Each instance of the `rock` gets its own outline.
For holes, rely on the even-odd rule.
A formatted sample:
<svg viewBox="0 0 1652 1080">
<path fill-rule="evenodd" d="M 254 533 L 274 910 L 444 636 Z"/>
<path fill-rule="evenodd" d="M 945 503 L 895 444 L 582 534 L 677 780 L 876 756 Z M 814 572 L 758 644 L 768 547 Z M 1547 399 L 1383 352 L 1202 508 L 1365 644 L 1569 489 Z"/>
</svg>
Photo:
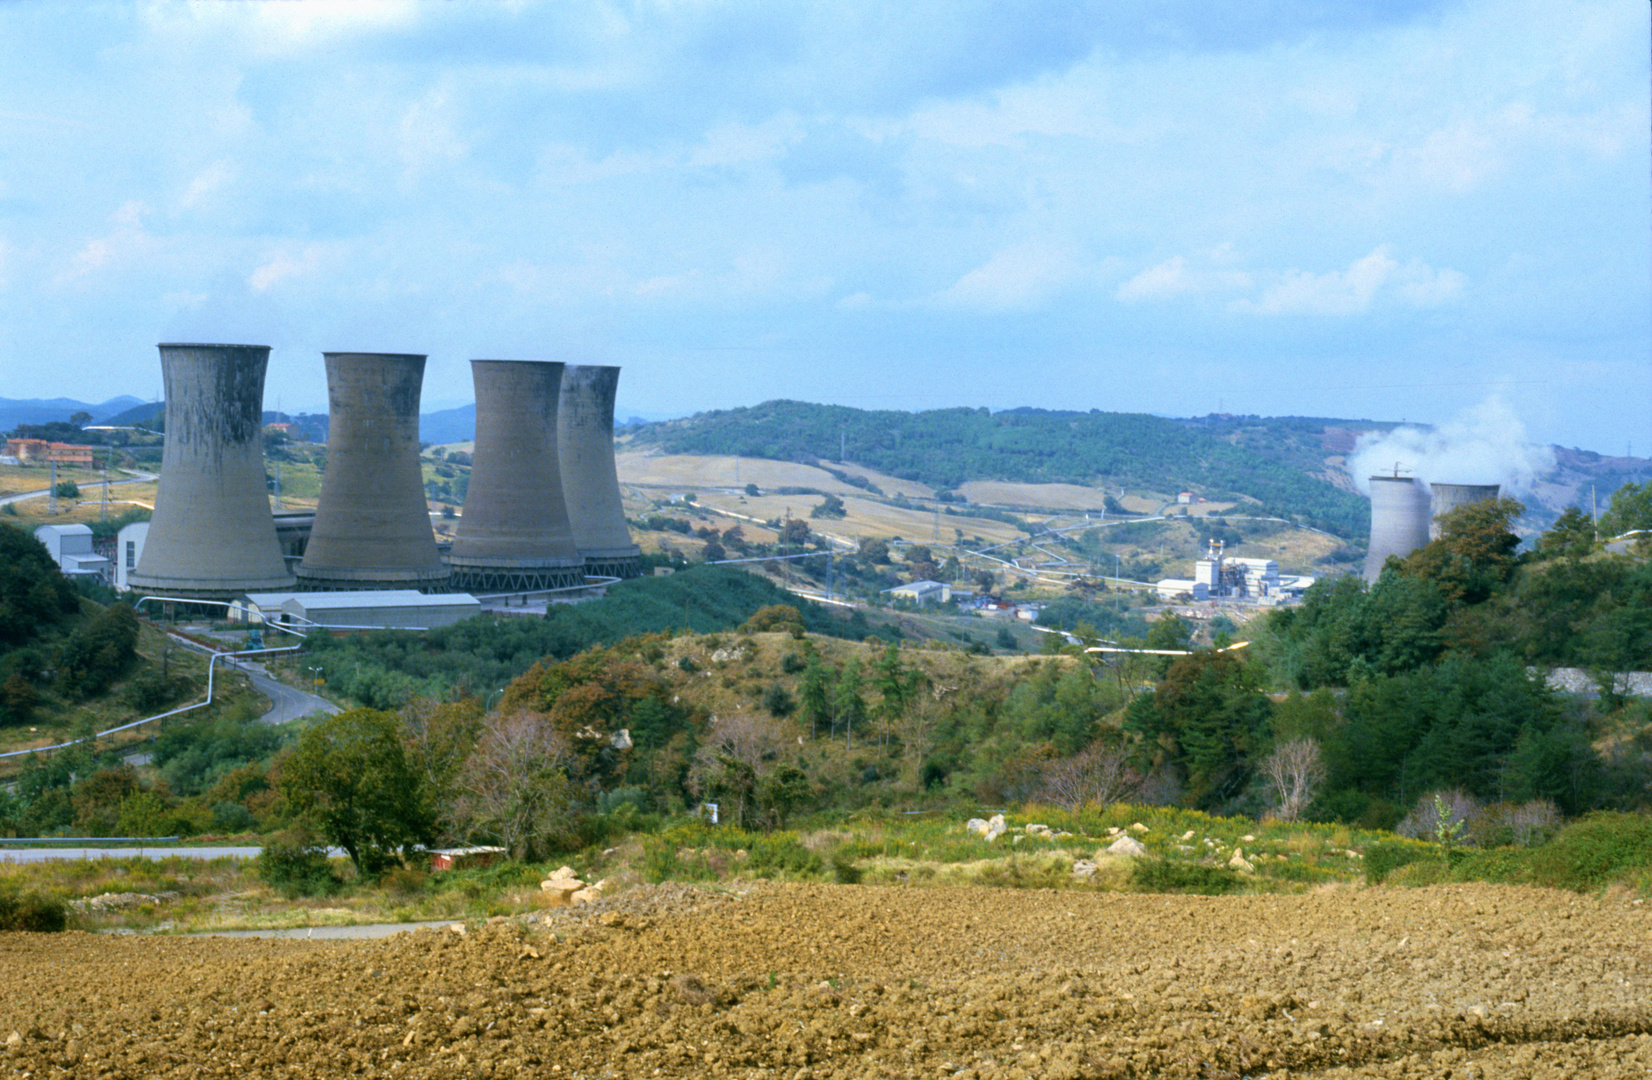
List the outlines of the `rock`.
<svg viewBox="0 0 1652 1080">
<path fill-rule="evenodd" d="M 1094 861 L 1081 859 L 1074 862 L 1072 870 L 1073 875 L 1087 880 L 1097 872 L 1097 865 Z"/>
<path fill-rule="evenodd" d="M 1256 839 L 1254 835 L 1246 834 L 1241 838 L 1244 843 L 1253 843 Z"/>
<path fill-rule="evenodd" d="M 1110 836 L 1116 836 L 1121 830 L 1115 826 L 1109 826 L 1106 833 Z"/>
<path fill-rule="evenodd" d="M 1106 850 L 1108 855 L 1128 856 L 1142 856 L 1147 854 L 1147 850 L 1141 842 L 1132 836 L 1127 834 L 1119 836 Z"/>
<path fill-rule="evenodd" d="M 1254 873 L 1254 866 L 1244 858 L 1243 849 L 1236 847 L 1227 865 L 1230 869 L 1247 874 Z"/>
<path fill-rule="evenodd" d="M 987 830 L 984 835 L 989 842 L 994 840 L 1006 831 L 1007 826 L 1002 814 L 997 814 L 987 821 Z"/>
<path fill-rule="evenodd" d="M 548 893 L 560 892 L 569 893 L 585 888 L 585 883 L 578 879 L 557 879 L 553 878 L 541 882 L 541 890 Z"/>
<path fill-rule="evenodd" d="M 1181 841 L 1186 842 L 1192 840 L 1195 834 L 1193 830 L 1187 830 L 1180 838 Z"/>
<path fill-rule="evenodd" d="M 14 1029 L 6 1039 L 6 1044 L 8 1048 L 16 1049 L 22 1045 L 24 1041 L 22 1034 Z"/>
<path fill-rule="evenodd" d="M 577 874 L 571 867 L 564 865 L 559 868 L 550 875 L 550 880 L 570 880 L 577 879 Z"/>
<path fill-rule="evenodd" d="M 1030 836 L 1050 837 L 1053 833 L 1049 826 L 1041 824 L 1030 824 L 1025 827 L 1025 833 Z"/>
<path fill-rule="evenodd" d="M 576 907 L 593 904 L 602 899 L 602 891 L 593 887 L 588 887 L 570 893 L 571 904 Z"/>
<path fill-rule="evenodd" d="M 634 744 L 628 729 L 620 729 L 610 735 L 610 747 L 615 750 L 623 751 L 632 749 Z"/>
<path fill-rule="evenodd" d="M 973 818 L 966 823 L 966 831 L 978 834 L 984 836 L 989 830 L 988 822 L 985 819 Z"/>
<path fill-rule="evenodd" d="M 1144 824 L 1138 821 L 1129 826 L 1131 830 L 1139 834 L 1143 834 L 1149 831 L 1148 827 Z"/>
</svg>

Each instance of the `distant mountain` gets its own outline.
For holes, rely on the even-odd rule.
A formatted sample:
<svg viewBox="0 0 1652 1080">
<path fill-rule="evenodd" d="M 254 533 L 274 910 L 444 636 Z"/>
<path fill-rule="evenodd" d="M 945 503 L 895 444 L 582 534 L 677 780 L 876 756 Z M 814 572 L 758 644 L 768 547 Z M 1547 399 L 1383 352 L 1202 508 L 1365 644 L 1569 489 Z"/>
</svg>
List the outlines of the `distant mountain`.
<svg viewBox="0 0 1652 1080">
<path fill-rule="evenodd" d="M 86 412 L 92 415 L 94 423 L 108 423 L 111 417 L 142 403 L 140 399 L 126 394 L 95 404 L 66 398 L 46 399 L 16 399 L 0 398 L 0 431 L 10 431 L 20 424 L 40 424 L 56 422 L 68 422 L 70 417 L 77 412 Z"/>
<path fill-rule="evenodd" d="M 871 411 L 790 401 L 773 401 L 752 407 L 718 411 L 627 429 L 631 443 L 673 453 L 734 455 L 811 463 L 847 461 L 946 490 L 974 480 L 1136 487 L 1166 493 L 1189 491 L 1220 502 L 1240 496 L 1257 501 L 1257 510 L 1362 543 L 1369 529 L 1369 502 L 1356 491 L 1342 461 L 1361 433 L 1398 426 L 1384 421 L 1217 415 L 1193 418 L 1021 408 L 1002 411 L 961 408 L 917 412 Z M 1625 480 L 1652 478 L 1652 460 L 1611 458 L 1556 448 L 1557 467 L 1528 499 L 1530 525 L 1545 525 L 1570 504 L 1587 507 L 1590 483 L 1602 498 Z"/>
<path fill-rule="evenodd" d="M 476 406 L 472 404 L 420 415 L 420 442 L 432 444 L 445 444 L 471 441 L 475 438 Z"/>
</svg>

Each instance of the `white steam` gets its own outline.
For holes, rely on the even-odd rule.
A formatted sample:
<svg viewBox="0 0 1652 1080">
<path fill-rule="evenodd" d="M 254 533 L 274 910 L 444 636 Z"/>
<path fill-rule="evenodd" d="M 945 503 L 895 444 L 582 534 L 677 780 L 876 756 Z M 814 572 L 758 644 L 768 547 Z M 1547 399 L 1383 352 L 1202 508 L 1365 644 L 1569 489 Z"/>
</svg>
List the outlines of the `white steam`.
<svg viewBox="0 0 1652 1080">
<path fill-rule="evenodd" d="M 1397 464 L 1402 473 L 1430 483 L 1477 484 L 1501 484 L 1505 496 L 1529 493 L 1536 478 L 1556 467 L 1552 448 L 1530 442 L 1520 421 L 1503 401 L 1493 398 L 1434 428 L 1400 427 L 1387 432 L 1372 432 L 1361 436 L 1347 460 L 1347 467 L 1359 490 L 1368 494 L 1370 475 L 1391 474 Z"/>
</svg>

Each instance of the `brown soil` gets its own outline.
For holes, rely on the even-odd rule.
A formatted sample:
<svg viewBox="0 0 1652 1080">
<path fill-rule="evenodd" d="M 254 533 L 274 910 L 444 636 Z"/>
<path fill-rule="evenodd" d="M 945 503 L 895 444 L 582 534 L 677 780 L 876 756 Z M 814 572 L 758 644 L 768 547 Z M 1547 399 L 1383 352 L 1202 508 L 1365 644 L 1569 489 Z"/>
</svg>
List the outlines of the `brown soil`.
<svg viewBox="0 0 1652 1080">
<path fill-rule="evenodd" d="M 678 885 L 630 891 L 585 914 L 553 913 L 550 924 L 498 922 L 461 935 L 435 930 L 352 944 L 68 935 L 0 938 L 0 1069 L 44 1076 L 496 1076 L 1061 1077 L 1314 1075 L 1452 1077 L 1644 1076 L 1652 1066 L 1652 915 L 1630 900 L 1491 886 L 1331 891 L 1313 895 L 1217 898 L 759 884 L 743 895 L 706 895 Z"/>
</svg>

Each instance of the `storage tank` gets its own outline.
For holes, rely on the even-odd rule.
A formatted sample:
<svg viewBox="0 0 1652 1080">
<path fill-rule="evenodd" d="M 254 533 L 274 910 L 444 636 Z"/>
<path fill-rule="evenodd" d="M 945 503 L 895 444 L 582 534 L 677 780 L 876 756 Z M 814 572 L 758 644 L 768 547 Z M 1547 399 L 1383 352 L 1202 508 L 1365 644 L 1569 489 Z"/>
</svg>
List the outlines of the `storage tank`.
<svg viewBox="0 0 1652 1080">
<path fill-rule="evenodd" d="M 472 465 L 461 518 L 448 560 L 454 587 L 481 593 L 523 592 L 583 586 L 585 565 L 575 541 L 563 493 L 558 444 L 558 410 L 564 367 L 563 363 L 503 360 L 471 360 L 476 396 L 476 433 Z"/>
<path fill-rule="evenodd" d="M 1438 519 L 1443 515 L 1462 506 L 1478 502 L 1498 499 L 1500 492 L 1500 485 L 1474 485 L 1431 483 L 1431 519 L 1429 527 L 1430 539 L 1438 538 L 1440 534 Z"/>
<path fill-rule="evenodd" d="M 160 481 L 146 542 L 127 582 L 133 591 L 197 599 L 228 600 L 240 592 L 288 589 L 294 584 L 278 544 L 266 486 L 262 447 L 262 402 L 269 346 L 163 343 L 158 346 L 165 390 L 165 438 Z"/>
<path fill-rule="evenodd" d="M 1370 477 L 1371 527 L 1364 577 L 1368 583 L 1374 583 L 1380 575 L 1384 564 L 1390 555 L 1403 558 L 1429 542 L 1430 502 L 1428 491 L 1412 477 L 1379 475 Z"/>
<path fill-rule="evenodd" d="M 301 586 L 315 590 L 415 589 L 445 591 L 450 575 L 439 556 L 428 513 L 419 458 L 418 424 L 425 355 L 324 352 L 329 394 L 329 426 L 326 467 L 315 517 L 297 574 Z"/>
<path fill-rule="evenodd" d="M 629 534 L 618 484 L 613 441 L 613 417 L 619 367 L 568 364 L 564 370 L 557 431 L 564 494 L 577 548 L 589 574 L 626 578 L 640 575 L 640 550 Z"/>
</svg>

